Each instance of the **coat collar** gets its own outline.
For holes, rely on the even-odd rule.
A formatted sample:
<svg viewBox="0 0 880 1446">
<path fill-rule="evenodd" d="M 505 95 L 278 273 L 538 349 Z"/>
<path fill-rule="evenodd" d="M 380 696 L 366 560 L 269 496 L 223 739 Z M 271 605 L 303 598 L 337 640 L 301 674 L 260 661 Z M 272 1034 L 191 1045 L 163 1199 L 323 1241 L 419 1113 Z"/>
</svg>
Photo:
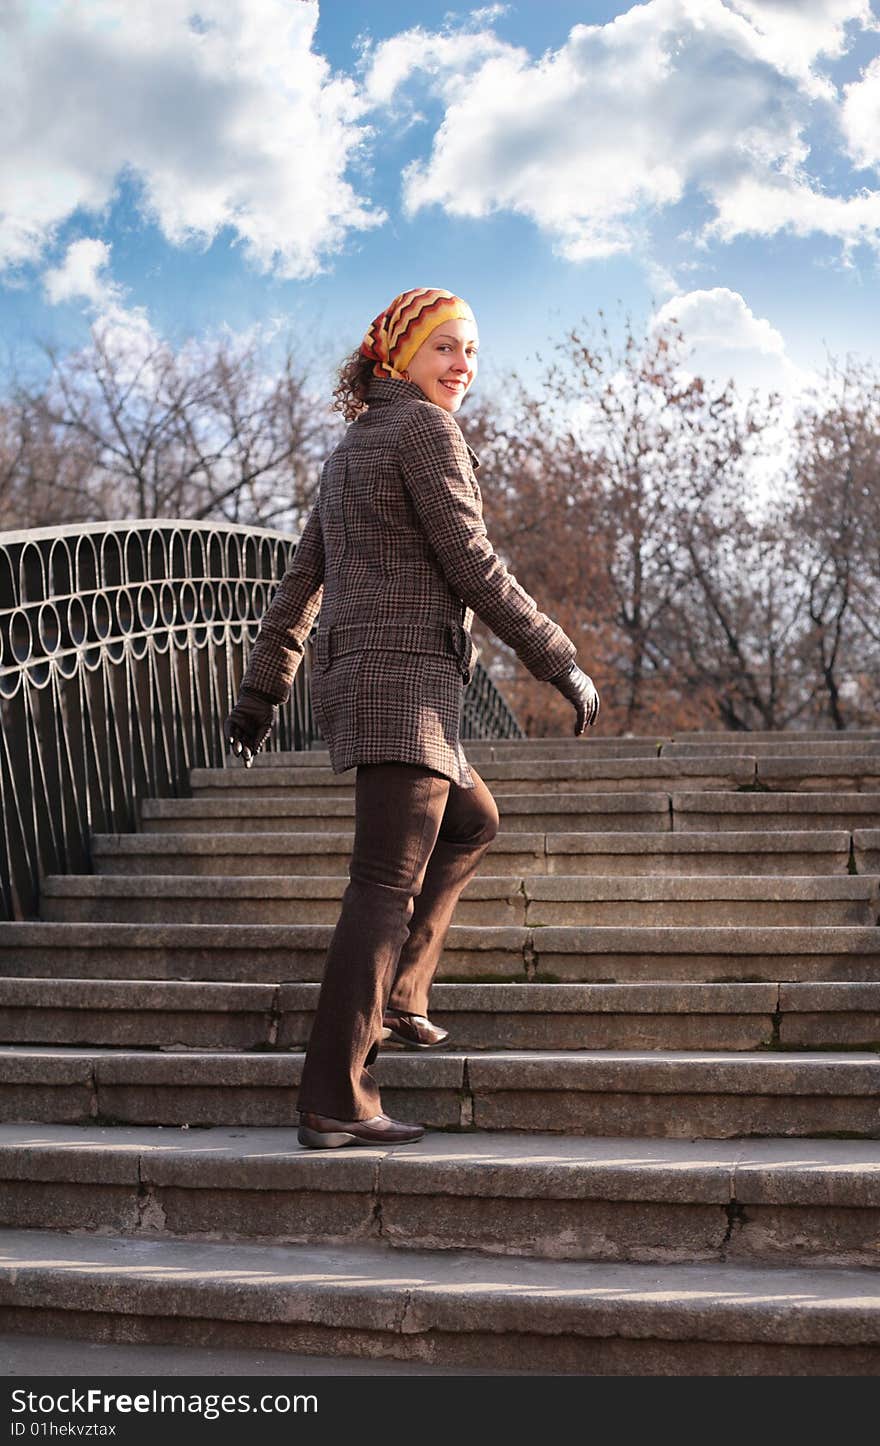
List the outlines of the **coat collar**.
<svg viewBox="0 0 880 1446">
<path fill-rule="evenodd" d="M 419 399 L 426 402 L 425 394 L 415 383 L 391 378 L 378 378 L 374 377 L 370 379 L 367 396 L 367 402 L 370 409 L 410 399 Z M 480 465 L 477 455 L 469 445 L 465 442 L 472 467 L 476 471 Z"/>
<path fill-rule="evenodd" d="M 409 399 L 417 399 L 426 400 L 423 392 L 416 384 L 408 381 L 389 378 L 382 378 L 372 377 L 369 382 L 367 397 L 368 407 L 381 406 L 399 402 Z"/>
</svg>

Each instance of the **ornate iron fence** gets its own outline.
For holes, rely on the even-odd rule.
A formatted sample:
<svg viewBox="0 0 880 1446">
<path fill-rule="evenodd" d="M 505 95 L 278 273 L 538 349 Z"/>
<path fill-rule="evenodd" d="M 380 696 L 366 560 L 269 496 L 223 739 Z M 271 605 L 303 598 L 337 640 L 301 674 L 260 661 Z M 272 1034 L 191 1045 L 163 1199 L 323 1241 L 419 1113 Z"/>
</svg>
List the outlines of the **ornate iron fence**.
<svg viewBox="0 0 880 1446">
<path fill-rule="evenodd" d="M 236 695 L 246 657 L 272 593 L 296 550 L 293 537 L 264 529 L 159 519 L 0 534 L 0 918 L 31 917 L 45 873 L 88 870 L 90 834 L 134 830 L 140 797 L 185 795 L 191 767 L 231 765 L 221 727 Z M 522 737 L 522 729 L 479 664 L 465 696 L 464 737 Z M 310 651 L 308 647 L 288 703 L 282 707 L 269 747 L 283 750 L 309 748 L 319 738 L 309 705 Z"/>
</svg>

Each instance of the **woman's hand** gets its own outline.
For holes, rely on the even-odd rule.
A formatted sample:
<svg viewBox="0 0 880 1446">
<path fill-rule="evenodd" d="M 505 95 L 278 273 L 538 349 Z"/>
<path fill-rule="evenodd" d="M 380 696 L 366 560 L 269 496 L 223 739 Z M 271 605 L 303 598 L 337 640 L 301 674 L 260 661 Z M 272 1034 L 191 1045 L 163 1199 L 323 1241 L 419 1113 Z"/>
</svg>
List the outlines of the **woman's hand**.
<svg viewBox="0 0 880 1446">
<path fill-rule="evenodd" d="M 586 726 L 594 726 L 598 715 L 600 705 L 598 693 L 590 677 L 573 661 L 563 672 L 548 680 L 555 687 L 574 705 L 576 711 L 575 736 L 579 736 L 584 733 Z"/>
<path fill-rule="evenodd" d="M 225 722 L 224 733 L 228 745 L 236 756 L 241 756 L 246 767 L 252 766 L 254 756 L 261 750 L 270 734 L 275 715 L 275 704 L 265 696 L 249 688 L 242 688 L 235 706 Z"/>
</svg>

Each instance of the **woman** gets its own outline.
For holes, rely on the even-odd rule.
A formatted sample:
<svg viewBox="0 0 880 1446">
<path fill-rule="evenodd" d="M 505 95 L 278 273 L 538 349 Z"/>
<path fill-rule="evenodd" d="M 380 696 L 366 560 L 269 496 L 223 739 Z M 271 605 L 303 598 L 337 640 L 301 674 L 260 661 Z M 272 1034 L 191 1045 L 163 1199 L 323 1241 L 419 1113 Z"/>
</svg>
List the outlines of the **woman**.
<svg viewBox="0 0 880 1446">
<path fill-rule="evenodd" d="M 574 663 L 575 646 L 559 626 L 543 613 L 497 557 L 486 534 L 474 458 L 453 418 L 477 374 L 478 329 L 469 305 L 449 291 L 421 288 L 400 294 L 372 323 L 358 351 L 342 368 L 335 403 L 352 424 L 323 467 L 319 494 L 293 559 L 263 619 L 226 732 L 231 749 L 249 766 L 270 732 L 275 705 L 286 700 L 313 621 L 321 610 L 311 679 L 312 705 L 335 772 L 355 767 L 355 839 L 341 913 L 330 945 L 300 1086 L 300 1142 L 308 1148 L 405 1143 L 421 1138 L 423 1127 L 394 1121 L 382 1112 L 377 1084 L 370 1072 L 383 1036 L 413 1048 L 435 1048 L 449 1037 L 428 1018 L 428 996 L 457 899 L 498 830 L 498 813 L 490 792 L 466 760 L 459 737 L 462 695 L 478 653 L 469 632 L 474 612 L 510 646 L 535 677 L 552 682 L 577 708 L 576 735 L 595 720 L 600 702 L 592 682 Z"/>
</svg>

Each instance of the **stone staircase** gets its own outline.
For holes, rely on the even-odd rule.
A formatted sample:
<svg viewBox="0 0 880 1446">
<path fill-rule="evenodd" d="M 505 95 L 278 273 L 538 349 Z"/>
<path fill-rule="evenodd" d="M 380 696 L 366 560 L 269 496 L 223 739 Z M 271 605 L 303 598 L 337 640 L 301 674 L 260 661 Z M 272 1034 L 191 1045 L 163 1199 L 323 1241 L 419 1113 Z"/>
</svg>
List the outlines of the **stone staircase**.
<svg viewBox="0 0 880 1446">
<path fill-rule="evenodd" d="M 502 829 L 459 905 L 432 1000 L 432 1016 L 452 1031 L 452 1049 L 420 1056 L 385 1047 L 377 1067 L 387 1110 L 431 1127 L 417 1146 L 313 1153 L 296 1145 L 295 1088 L 323 961 L 346 879 L 353 824 L 353 774 L 333 775 L 324 753 L 261 756 L 255 769 L 194 770 L 191 799 L 144 801 L 139 834 L 93 838 L 94 875 L 45 879 L 40 918 L 0 929 L 0 1330 L 111 1340 L 225 1345 L 548 1374 L 880 1374 L 880 730 L 849 735 L 679 735 L 674 739 L 555 740 L 468 745 L 467 753 L 498 798 Z"/>
</svg>

